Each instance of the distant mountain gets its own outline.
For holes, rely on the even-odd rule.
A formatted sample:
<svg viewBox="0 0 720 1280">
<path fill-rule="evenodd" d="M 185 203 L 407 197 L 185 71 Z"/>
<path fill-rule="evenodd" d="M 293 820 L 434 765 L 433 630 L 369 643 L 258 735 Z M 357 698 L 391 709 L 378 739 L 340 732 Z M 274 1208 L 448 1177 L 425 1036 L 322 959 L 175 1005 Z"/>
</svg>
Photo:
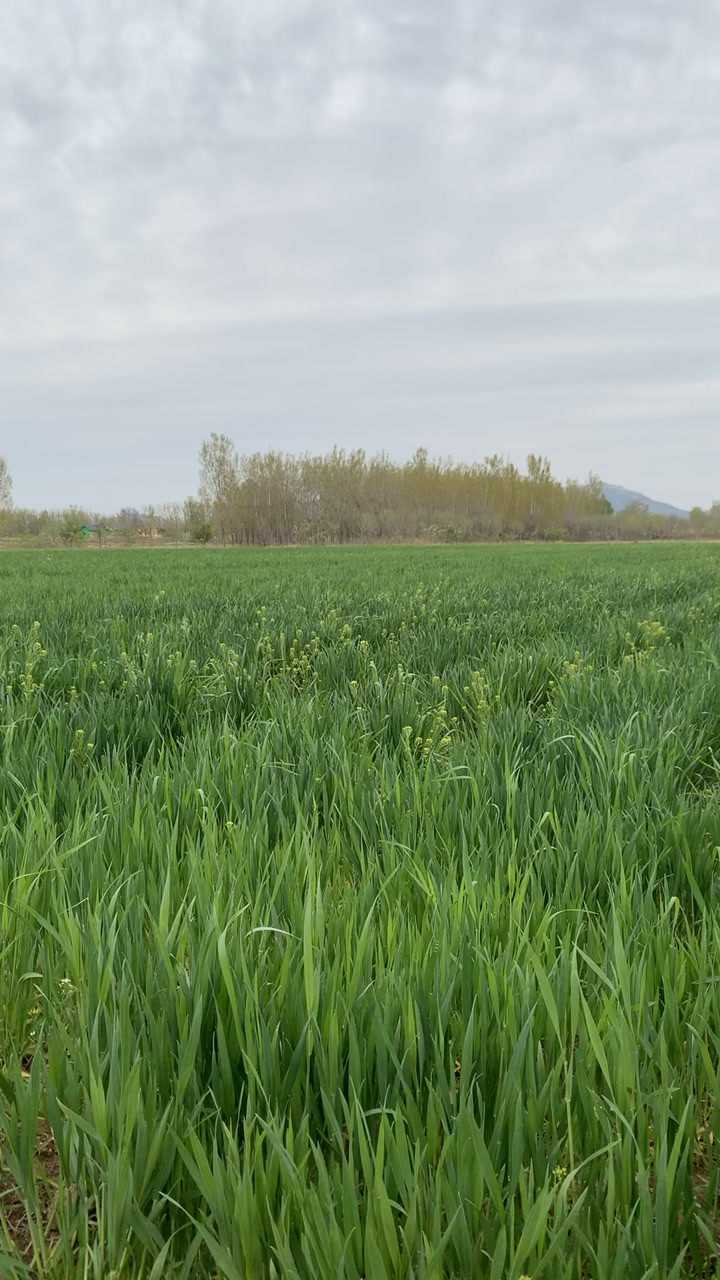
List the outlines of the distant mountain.
<svg viewBox="0 0 720 1280">
<path fill-rule="evenodd" d="M 603 494 L 611 504 L 615 512 L 621 512 L 633 504 L 639 503 L 646 507 L 649 513 L 680 518 L 688 518 L 690 512 L 678 508 L 672 505 L 651 499 L 641 493 L 629 490 L 621 486 L 603 483 Z"/>
</svg>

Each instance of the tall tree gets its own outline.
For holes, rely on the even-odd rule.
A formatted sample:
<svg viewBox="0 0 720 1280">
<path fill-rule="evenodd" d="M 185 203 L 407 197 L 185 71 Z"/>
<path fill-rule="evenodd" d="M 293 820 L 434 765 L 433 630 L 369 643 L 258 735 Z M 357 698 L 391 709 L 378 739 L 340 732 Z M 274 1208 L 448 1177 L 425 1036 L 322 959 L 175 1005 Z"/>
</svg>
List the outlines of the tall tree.
<svg viewBox="0 0 720 1280">
<path fill-rule="evenodd" d="M 238 469 L 239 465 L 237 452 L 232 442 L 227 435 L 213 432 L 209 438 L 202 443 L 200 451 L 200 496 L 212 510 L 223 543 L 225 542 L 232 523 L 232 509 L 236 500 L 239 481 Z"/>
<path fill-rule="evenodd" d="M 0 509 L 9 509 L 12 505 L 12 480 L 6 459 L 0 455 Z"/>
</svg>

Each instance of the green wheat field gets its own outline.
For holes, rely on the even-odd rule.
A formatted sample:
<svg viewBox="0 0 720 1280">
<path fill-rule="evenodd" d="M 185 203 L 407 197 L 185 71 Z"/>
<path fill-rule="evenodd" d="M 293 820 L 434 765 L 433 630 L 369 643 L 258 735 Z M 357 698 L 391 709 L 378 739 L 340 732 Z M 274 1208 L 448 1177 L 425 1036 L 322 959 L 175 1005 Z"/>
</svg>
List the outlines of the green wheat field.
<svg viewBox="0 0 720 1280">
<path fill-rule="evenodd" d="M 662 1278 L 716 1276 L 720 1232 L 720 546 L 668 545 L 3 553 L 0 564 L 0 1276 L 81 1280 L 261 1280 Z"/>
</svg>

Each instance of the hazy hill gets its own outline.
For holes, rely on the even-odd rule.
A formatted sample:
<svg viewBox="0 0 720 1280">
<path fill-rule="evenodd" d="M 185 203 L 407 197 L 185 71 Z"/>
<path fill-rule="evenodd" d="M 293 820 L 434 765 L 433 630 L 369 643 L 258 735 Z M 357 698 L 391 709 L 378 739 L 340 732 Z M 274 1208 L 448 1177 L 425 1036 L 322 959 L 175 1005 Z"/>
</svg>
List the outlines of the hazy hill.
<svg viewBox="0 0 720 1280">
<path fill-rule="evenodd" d="M 611 504 L 615 512 L 621 512 L 631 505 L 639 503 L 646 507 L 649 513 L 683 518 L 687 518 L 689 513 L 670 504 L 654 500 L 638 492 L 629 490 L 621 486 L 609 484 L 603 484 L 603 493 Z"/>
</svg>

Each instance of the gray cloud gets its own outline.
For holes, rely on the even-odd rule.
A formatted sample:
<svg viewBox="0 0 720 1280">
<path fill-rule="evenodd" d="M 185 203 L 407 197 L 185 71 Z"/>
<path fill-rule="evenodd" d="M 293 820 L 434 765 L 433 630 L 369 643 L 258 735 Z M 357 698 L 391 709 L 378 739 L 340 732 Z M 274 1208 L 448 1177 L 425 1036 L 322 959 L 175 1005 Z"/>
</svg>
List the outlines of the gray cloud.
<svg viewBox="0 0 720 1280">
<path fill-rule="evenodd" d="M 461 457 L 543 448 L 564 475 L 588 470 L 679 502 L 708 502 L 720 488 L 716 430 L 720 393 L 715 357 L 720 309 L 718 232 L 720 68 L 720 5 L 708 0 L 607 0 L 409 1 L 354 0 L 163 0 L 101 4 L 99 0 L 11 0 L 0 16 L 0 449 L 10 456 L 19 501 L 46 503 L 76 500 L 99 506 L 180 496 L 194 487 L 196 443 L 210 429 L 229 430 L 240 447 L 323 448 L 337 443 L 403 451 L 419 443 Z"/>
</svg>

